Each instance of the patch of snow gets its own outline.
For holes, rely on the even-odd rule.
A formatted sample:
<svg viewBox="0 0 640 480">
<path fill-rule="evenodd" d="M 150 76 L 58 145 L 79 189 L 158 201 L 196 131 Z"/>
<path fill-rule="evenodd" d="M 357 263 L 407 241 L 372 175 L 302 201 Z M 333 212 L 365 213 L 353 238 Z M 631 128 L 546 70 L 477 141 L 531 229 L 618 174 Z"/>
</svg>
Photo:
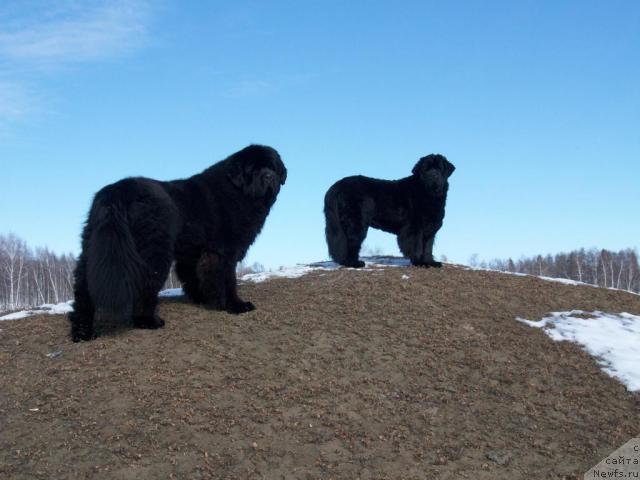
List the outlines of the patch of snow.
<svg viewBox="0 0 640 480">
<path fill-rule="evenodd" d="M 33 309 L 16 312 L 2 316 L 0 316 L 0 320 L 16 320 L 35 315 L 49 314 L 53 315 L 64 314 L 73 311 L 73 300 L 56 304 L 45 304 Z"/>
<path fill-rule="evenodd" d="M 166 289 L 159 292 L 158 295 L 160 297 L 174 297 L 183 296 L 184 294 L 183 289 L 181 288 L 174 288 L 170 289 Z"/>
<path fill-rule="evenodd" d="M 575 286 L 586 286 L 594 288 L 606 288 L 600 286 L 566 278 L 533 275 L 517 272 L 511 272 L 487 268 L 473 267 L 466 265 L 454 265 L 454 266 L 468 270 L 494 272 L 509 275 L 538 278 L 542 280 Z M 605 287 L 609 290 L 618 291 L 639 295 L 638 293 L 627 290 L 609 287 Z"/>
<path fill-rule="evenodd" d="M 325 270 L 331 269 L 330 267 L 305 265 L 297 265 L 292 267 L 282 267 L 277 270 L 246 274 L 240 277 L 240 281 L 244 281 L 258 283 L 274 278 L 298 278 L 314 271 Z"/>
<path fill-rule="evenodd" d="M 274 278 L 297 278 L 316 271 L 324 271 L 335 270 L 339 268 L 344 268 L 349 270 L 366 271 L 377 270 L 381 268 L 388 267 L 410 266 L 410 262 L 407 258 L 380 256 L 360 258 L 365 262 L 365 267 L 357 269 L 354 268 L 342 267 L 337 263 L 332 261 L 325 261 L 306 264 L 300 264 L 290 267 L 282 267 L 277 270 L 246 274 L 240 277 L 240 281 L 247 281 L 257 283 L 261 282 Z"/>
<path fill-rule="evenodd" d="M 401 278 L 406 280 L 407 279 L 411 278 L 408 276 L 409 275 L 403 274 Z"/>
<path fill-rule="evenodd" d="M 557 277 L 539 276 L 536 277 L 538 278 L 547 281 L 548 281 L 565 284 L 566 285 L 570 285 L 577 286 L 582 285 L 595 286 L 586 283 L 570 279 Z"/>
<path fill-rule="evenodd" d="M 338 263 L 331 261 L 321 261 L 319 262 L 314 262 L 307 265 L 310 267 L 316 268 L 318 269 L 333 270 L 337 269 L 341 267 Z M 298 264 L 301 265 L 303 264 Z"/>
<path fill-rule="evenodd" d="M 373 267 L 387 266 L 402 267 L 406 267 L 411 266 L 411 261 L 407 258 L 398 257 L 382 256 L 374 256 L 372 257 L 366 257 L 361 259 L 366 263 L 366 267 L 372 266 Z"/>
<path fill-rule="evenodd" d="M 569 341 L 579 344 L 591 355 L 595 357 L 598 363 L 607 374 L 619 380 L 631 391 L 640 391 L 640 328 L 640 316 L 633 315 L 628 313 L 612 314 L 598 311 L 588 312 L 577 310 L 563 312 L 553 312 L 539 321 L 531 321 L 517 317 L 518 321 L 535 328 L 542 328 L 547 335 L 555 341 Z"/>
</svg>

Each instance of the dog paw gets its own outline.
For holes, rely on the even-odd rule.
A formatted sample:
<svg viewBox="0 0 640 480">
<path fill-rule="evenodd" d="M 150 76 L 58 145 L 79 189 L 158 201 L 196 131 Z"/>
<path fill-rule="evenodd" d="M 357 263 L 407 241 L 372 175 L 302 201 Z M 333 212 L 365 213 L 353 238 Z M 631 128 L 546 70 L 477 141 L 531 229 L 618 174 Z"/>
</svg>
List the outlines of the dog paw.
<svg viewBox="0 0 640 480">
<path fill-rule="evenodd" d="M 427 268 L 439 268 L 443 267 L 441 262 L 433 261 L 428 262 L 416 261 L 417 262 L 412 262 L 413 265 L 418 267 Z"/>
<path fill-rule="evenodd" d="M 134 327 L 144 329 L 156 329 L 164 327 L 165 323 L 163 319 L 157 315 L 153 315 L 152 317 L 144 316 L 146 317 L 134 317 L 133 321 Z"/>
<path fill-rule="evenodd" d="M 93 340 L 98 337 L 97 336 L 95 332 L 86 332 L 82 331 L 84 332 L 72 332 L 71 336 L 72 342 L 77 343 L 81 341 L 89 341 Z"/>
<path fill-rule="evenodd" d="M 363 261 L 357 260 L 353 260 L 355 261 L 348 261 L 342 264 L 343 266 L 351 268 L 361 268 L 365 266 L 365 264 Z"/>
<path fill-rule="evenodd" d="M 230 313 L 235 314 L 239 314 L 248 312 L 256 309 L 253 303 L 249 302 L 241 302 L 243 301 L 232 304 L 227 310 Z"/>
</svg>

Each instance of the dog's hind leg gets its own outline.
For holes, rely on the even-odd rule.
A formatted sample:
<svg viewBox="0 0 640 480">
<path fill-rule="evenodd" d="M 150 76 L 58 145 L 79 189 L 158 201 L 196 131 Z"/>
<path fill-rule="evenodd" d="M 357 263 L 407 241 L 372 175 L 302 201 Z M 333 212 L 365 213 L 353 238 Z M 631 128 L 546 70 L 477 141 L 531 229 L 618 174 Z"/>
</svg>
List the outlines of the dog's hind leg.
<svg viewBox="0 0 640 480">
<path fill-rule="evenodd" d="M 346 258 L 342 261 L 340 263 L 345 266 L 355 268 L 360 268 L 365 266 L 365 263 L 358 258 L 362 243 L 366 237 L 367 227 L 361 228 L 355 228 L 351 226 L 347 228 L 346 236 L 347 242 L 347 253 Z"/>
<path fill-rule="evenodd" d="M 74 310 L 69 313 L 68 317 L 71 324 L 71 337 L 74 342 L 90 340 L 96 338 L 93 319 L 94 313 L 94 309 L 89 292 L 87 284 L 86 271 L 86 260 L 83 253 L 80 257 L 75 271 L 74 292 Z"/>
<path fill-rule="evenodd" d="M 151 329 L 155 329 L 163 327 L 165 322 L 156 312 L 158 300 L 158 294 L 164 283 L 168 274 L 170 263 L 168 268 L 154 270 L 150 269 L 144 281 L 139 290 L 134 302 L 133 311 L 133 326 L 137 328 Z"/>
<path fill-rule="evenodd" d="M 326 237 L 329 253 L 333 260 L 341 264 L 345 262 L 347 258 L 347 239 L 345 233 L 337 222 L 333 224 L 329 224 L 330 220 L 327 220 L 326 233 Z"/>
<path fill-rule="evenodd" d="M 157 315 L 158 294 L 164 284 L 169 272 L 173 258 L 173 240 L 170 233 L 158 230 L 150 242 L 148 236 L 136 236 L 141 239 L 137 244 L 138 252 L 144 263 L 145 270 L 141 276 L 141 283 L 138 287 L 133 307 L 133 326 L 137 328 L 154 329 L 164 327 L 165 321 Z"/>
<path fill-rule="evenodd" d="M 204 303 L 204 298 L 200 291 L 200 286 L 197 274 L 196 260 L 192 262 L 184 259 L 177 259 L 175 268 L 176 273 L 182 285 L 182 288 L 187 297 L 193 302 L 197 304 Z"/>
<path fill-rule="evenodd" d="M 365 263 L 359 260 L 359 253 L 363 242 L 366 237 L 369 224 L 368 218 L 365 218 L 367 211 L 371 210 L 374 206 L 368 205 L 366 201 L 359 205 L 349 205 L 341 211 L 339 216 L 341 226 L 346 238 L 346 256 L 340 263 L 345 266 L 355 268 L 359 268 L 364 267 Z"/>
<path fill-rule="evenodd" d="M 327 215 L 327 220 L 326 235 L 330 254 L 333 259 L 340 264 L 347 267 L 360 268 L 364 266 L 364 262 L 359 260 L 359 254 L 362 243 L 365 239 L 369 224 L 365 221 L 362 208 L 358 207 L 350 207 L 345 205 L 337 211 L 331 213 L 333 215 Z"/>
<path fill-rule="evenodd" d="M 331 235 L 327 234 L 327 240 L 330 254 L 333 260 L 342 265 L 348 267 L 359 268 L 364 266 L 364 262 L 359 260 L 359 252 L 363 241 L 366 236 L 367 227 L 359 227 L 348 224 L 340 226 L 339 230 L 334 230 Z"/>
<path fill-rule="evenodd" d="M 358 258 L 361 245 L 365 238 L 368 226 L 363 217 L 363 207 L 357 199 L 346 199 L 342 192 L 336 191 L 333 186 L 325 197 L 325 206 L 324 210 L 326 222 L 325 232 L 330 256 L 335 261 L 344 266 L 359 268 L 365 265 Z"/>
<path fill-rule="evenodd" d="M 217 310 L 227 310 L 227 296 L 225 274 L 225 261 L 221 254 L 209 252 L 205 252 L 201 256 L 197 263 L 196 270 L 199 288 L 199 294 L 205 307 Z"/>
<path fill-rule="evenodd" d="M 327 200 L 325 200 L 325 207 L 324 211 L 326 224 L 325 225 L 325 234 L 330 257 L 336 262 L 341 263 L 345 261 L 347 257 L 347 239 L 341 225 L 337 214 L 335 205 Z"/>
</svg>

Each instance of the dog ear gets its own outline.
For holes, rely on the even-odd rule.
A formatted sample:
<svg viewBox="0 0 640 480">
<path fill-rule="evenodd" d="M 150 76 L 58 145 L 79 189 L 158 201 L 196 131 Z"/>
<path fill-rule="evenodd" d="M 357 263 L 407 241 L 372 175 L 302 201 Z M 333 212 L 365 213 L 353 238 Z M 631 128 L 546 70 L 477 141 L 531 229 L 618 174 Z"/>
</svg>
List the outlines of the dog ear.
<svg viewBox="0 0 640 480">
<path fill-rule="evenodd" d="M 229 166 L 227 175 L 229 179 L 233 185 L 239 188 L 243 186 L 244 182 L 244 178 L 242 168 L 240 162 L 231 162 Z"/>
<path fill-rule="evenodd" d="M 429 156 L 425 156 L 420 159 L 413 168 L 412 170 L 412 174 L 417 175 L 418 175 L 420 170 L 425 169 L 427 168 L 426 164 L 429 160 Z"/>
<path fill-rule="evenodd" d="M 450 177 L 451 175 L 455 170 L 455 166 L 451 163 L 448 160 L 444 159 L 445 173 L 447 177 Z"/>
<path fill-rule="evenodd" d="M 283 171 L 282 171 L 280 184 L 283 185 L 285 184 L 287 177 L 287 171 L 286 166 L 285 168 L 283 164 Z"/>
</svg>

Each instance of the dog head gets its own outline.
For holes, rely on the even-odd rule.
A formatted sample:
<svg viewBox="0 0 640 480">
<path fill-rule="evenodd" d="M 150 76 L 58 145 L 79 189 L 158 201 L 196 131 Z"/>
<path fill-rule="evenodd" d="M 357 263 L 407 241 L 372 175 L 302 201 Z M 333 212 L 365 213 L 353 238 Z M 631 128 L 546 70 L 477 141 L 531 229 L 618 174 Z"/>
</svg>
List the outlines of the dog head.
<svg viewBox="0 0 640 480">
<path fill-rule="evenodd" d="M 446 193 L 448 186 L 448 178 L 454 172 L 455 168 L 443 155 L 435 154 L 430 154 L 420 159 L 412 170 L 413 175 L 419 178 L 429 191 L 436 195 L 442 195 Z"/>
<path fill-rule="evenodd" d="M 271 147 L 259 145 L 251 145 L 232 155 L 229 159 L 227 175 L 232 184 L 243 191 L 245 195 L 258 199 L 263 199 L 268 202 L 273 202 L 278 194 L 281 186 L 285 184 L 287 176 L 287 171 L 277 151 Z"/>
</svg>

